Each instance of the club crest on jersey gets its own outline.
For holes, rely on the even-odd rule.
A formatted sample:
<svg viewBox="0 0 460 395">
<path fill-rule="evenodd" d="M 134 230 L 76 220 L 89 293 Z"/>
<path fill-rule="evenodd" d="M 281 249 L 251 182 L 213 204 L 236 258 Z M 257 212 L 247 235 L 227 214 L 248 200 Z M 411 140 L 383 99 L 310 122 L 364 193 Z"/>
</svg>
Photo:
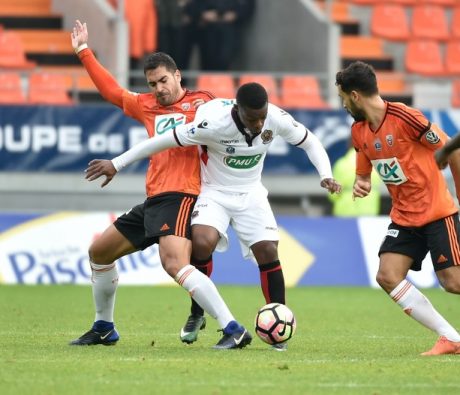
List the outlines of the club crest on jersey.
<svg viewBox="0 0 460 395">
<path fill-rule="evenodd" d="M 226 152 L 229 154 L 234 154 L 235 152 L 235 148 L 231 146 L 229 146 L 226 148 Z"/>
<path fill-rule="evenodd" d="M 181 106 L 182 110 L 185 111 L 189 110 L 191 107 L 190 103 L 182 103 Z"/>
<path fill-rule="evenodd" d="M 381 139 L 376 139 L 374 142 L 374 146 L 376 150 L 377 151 L 381 151 L 382 149 L 382 144 L 380 140 Z"/>
<path fill-rule="evenodd" d="M 426 140 L 431 144 L 437 144 L 440 140 L 440 139 L 437 133 L 432 130 L 429 130 L 425 135 Z"/>
<path fill-rule="evenodd" d="M 387 135 L 386 138 L 386 142 L 389 147 L 393 146 L 393 136 L 391 135 Z"/>
<path fill-rule="evenodd" d="M 267 129 L 268 130 L 265 130 L 260 134 L 263 144 L 267 144 L 271 142 L 273 139 L 273 133 L 272 131 Z"/>
</svg>

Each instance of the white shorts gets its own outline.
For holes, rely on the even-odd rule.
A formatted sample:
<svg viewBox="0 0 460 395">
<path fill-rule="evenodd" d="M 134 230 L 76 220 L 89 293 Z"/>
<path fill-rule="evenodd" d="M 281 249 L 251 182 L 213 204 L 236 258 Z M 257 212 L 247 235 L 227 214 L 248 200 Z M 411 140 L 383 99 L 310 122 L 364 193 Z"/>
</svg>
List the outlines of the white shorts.
<svg viewBox="0 0 460 395">
<path fill-rule="evenodd" d="M 254 258 L 250 247 L 256 243 L 263 240 L 275 241 L 279 240 L 278 227 L 267 197 L 267 190 L 263 187 L 252 190 L 247 193 L 237 193 L 206 189 L 201 192 L 195 205 L 194 211 L 192 215 L 191 224 L 194 225 L 198 224 L 212 226 L 219 232 L 220 236 L 216 251 L 222 252 L 228 249 L 228 240 L 227 229 L 230 224 L 238 236 L 244 258 Z"/>
</svg>

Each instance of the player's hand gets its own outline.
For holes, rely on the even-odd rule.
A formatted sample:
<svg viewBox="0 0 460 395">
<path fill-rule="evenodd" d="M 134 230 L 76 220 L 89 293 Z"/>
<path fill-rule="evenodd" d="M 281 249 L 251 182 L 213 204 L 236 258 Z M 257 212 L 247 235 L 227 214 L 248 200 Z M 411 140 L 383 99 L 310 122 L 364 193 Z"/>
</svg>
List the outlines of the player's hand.
<svg viewBox="0 0 460 395">
<path fill-rule="evenodd" d="M 111 160 L 96 159 L 89 162 L 88 167 L 85 171 L 85 177 L 88 181 L 92 181 L 97 179 L 102 176 L 106 177 L 104 182 L 100 185 L 103 187 L 109 183 L 113 178 L 116 175 L 117 171 L 114 166 Z"/>
<path fill-rule="evenodd" d="M 88 34 L 86 22 L 82 24 L 79 20 L 76 20 L 75 25 L 71 34 L 72 47 L 73 47 L 75 51 L 80 45 L 85 44 L 88 42 Z"/>
<path fill-rule="evenodd" d="M 437 150 L 434 155 L 435 157 L 436 162 L 438 166 L 438 168 L 442 170 L 446 168 L 448 164 L 448 159 L 449 155 L 447 154 L 446 154 L 445 150 L 441 148 L 442 149 Z"/>
<path fill-rule="evenodd" d="M 353 187 L 353 194 L 352 198 L 354 201 L 356 197 L 363 198 L 367 196 L 370 193 L 371 189 L 371 183 L 363 180 L 357 179 L 354 184 Z"/>
<path fill-rule="evenodd" d="M 326 178 L 322 180 L 320 186 L 328 190 L 331 194 L 337 193 L 337 194 L 341 192 L 342 187 L 341 186 L 335 179 L 330 178 Z"/>
</svg>

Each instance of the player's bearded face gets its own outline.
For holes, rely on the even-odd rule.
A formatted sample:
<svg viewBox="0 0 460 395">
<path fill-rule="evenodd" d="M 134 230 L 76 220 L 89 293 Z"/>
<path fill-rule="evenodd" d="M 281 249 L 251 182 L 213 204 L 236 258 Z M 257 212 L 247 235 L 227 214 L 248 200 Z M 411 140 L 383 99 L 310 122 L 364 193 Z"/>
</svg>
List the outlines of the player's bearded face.
<svg viewBox="0 0 460 395">
<path fill-rule="evenodd" d="M 350 101 L 347 107 L 345 107 L 347 111 L 353 118 L 357 122 L 365 120 L 365 115 L 363 111 L 356 106 L 354 102 L 350 100 Z"/>
<path fill-rule="evenodd" d="M 167 70 L 163 65 L 155 69 L 149 70 L 146 73 L 147 81 L 153 95 L 154 94 L 160 104 L 164 106 L 170 105 L 178 101 L 183 91 L 180 84 L 181 78 L 179 71 L 173 72 Z"/>
</svg>

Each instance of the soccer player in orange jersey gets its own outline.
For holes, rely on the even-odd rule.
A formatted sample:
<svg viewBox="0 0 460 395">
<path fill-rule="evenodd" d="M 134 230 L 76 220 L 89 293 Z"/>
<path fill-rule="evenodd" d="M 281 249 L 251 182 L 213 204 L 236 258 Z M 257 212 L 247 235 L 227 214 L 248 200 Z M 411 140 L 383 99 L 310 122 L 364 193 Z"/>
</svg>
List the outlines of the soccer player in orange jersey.
<svg viewBox="0 0 460 395">
<path fill-rule="evenodd" d="M 115 261 L 124 255 L 146 248 L 155 243 L 159 244 L 160 257 L 164 270 L 192 295 L 194 300 L 209 314 L 218 320 L 224 335 L 214 348 L 241 348 L 251 342 L 251 336 L 244 327 L 237 323 L 209 277 L 190 264 L 192 247 L 190 222 L 193 208 L 200 190 L 200 165 L 197 147 L 171 149 L 155 155 L 150 162 L 146 178 L 147 200 L 121 216 L 96 239 L 88 249 L 92 274 L 93 296 L 96 310 L 95 322 L 90 330 L 69 344 L 75 345 L 114 344 L 120 339 L 114 325 L 113 315 L 118 276 Z M 197 105 L 212 99 L 210 93 L 189 91 L 181 87 L 181 76 L 173 59 L 164 53 L 155 53 L 146 58 L 144 72 L 151 92 L 143 94 L 134 93 L 120 87 L 112 76 L 96 59 L 87 44 L 88 34 L 86 25 L 77 20 L 71 36 L 73 47 L 102 96 L 107 100 L 123 109 L 126 115 L 133 117 L 145 126 L 150 137 L 156 134 L 171 133 L 176 125 L 189 122 L 194 118 Z"/>
<path fill-rule="evenodd" d="M 353 198 L 364 198 L 371 191 L 371 171 L 373 166 L 387 187 L 392 200 L 391 221 L 385 238 L 379 250 L 380 262 L 376 281 L 406 313 L 421 324 L 437 333 L 439 337 L 433 348 L 421 355 L 460 354 L 460 334 L 436 310 L 425 296 L 406 278 L 409 270 L 420 270 L 423 259 L 430 252 L 435 272 L 440 283 L 447 292 L 460 294 L 460 258 L 458 210 L 448 190 L 444 177 L 437 167 L 433 153 L 446 143 L 448 136 L 435 125 L 428 121 L 420 111 L 402 104 L 383 100 L 379 94 L 375 73 L 371 65 L 358 61 L 336 74 L 336 84 L 343 106 L 355 120 L 351 132 L 353 145 L 356 151 L 356 177 L 353 189 Z M 450 162 L 453 177 L 460 181 L 460 161 L 458 156 Z"/>
</svg>

